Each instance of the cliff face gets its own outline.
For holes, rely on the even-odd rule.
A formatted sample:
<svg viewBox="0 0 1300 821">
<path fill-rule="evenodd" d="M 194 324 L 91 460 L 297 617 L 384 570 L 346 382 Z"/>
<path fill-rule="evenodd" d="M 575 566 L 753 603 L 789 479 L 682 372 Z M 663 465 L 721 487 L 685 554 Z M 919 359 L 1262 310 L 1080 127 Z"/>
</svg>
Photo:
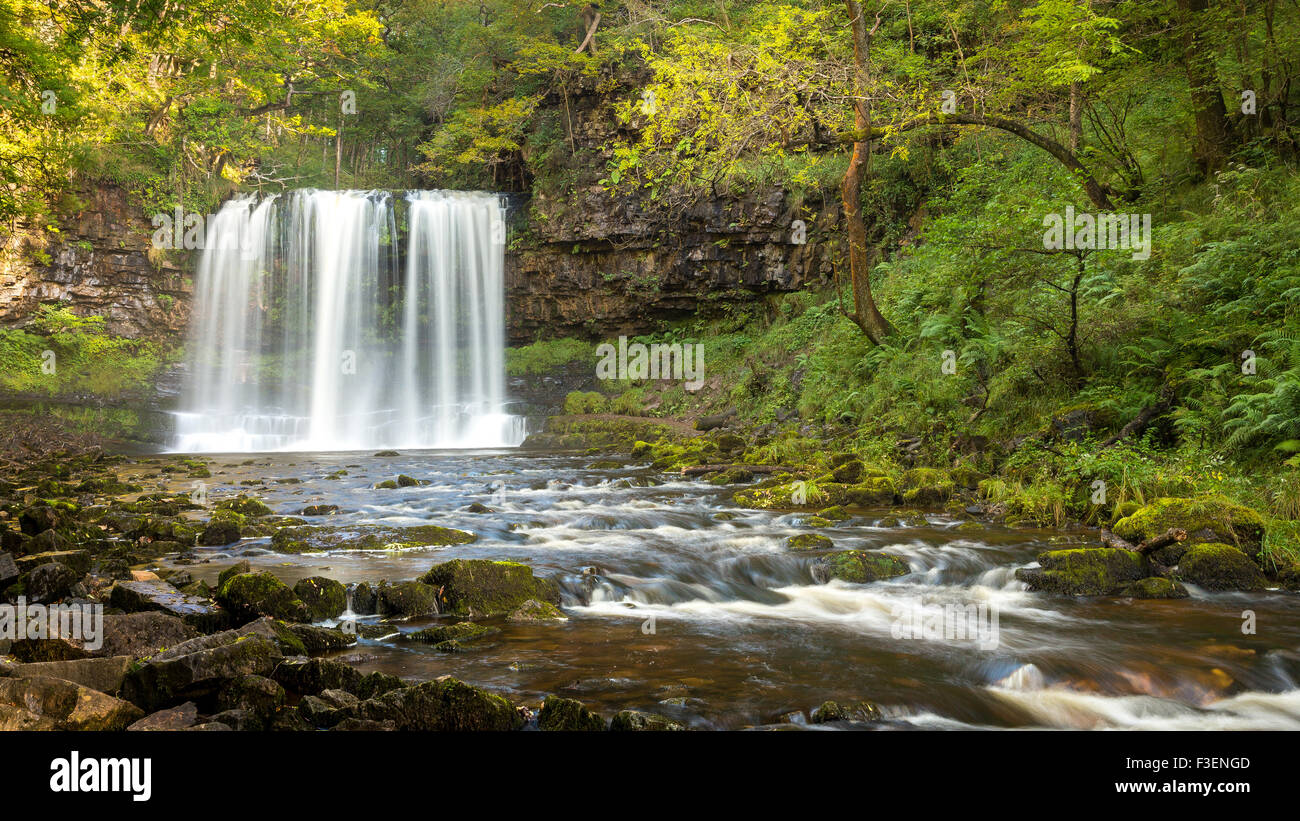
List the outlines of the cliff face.
<svg viewBox="0 0 1300 821">
<path fill-rule="evenodd" d="M 181 339 L 188 324 L 192 284 L 183 258 L 174 259 L 151 249 L 152 223 L 122 189 L 111 186 L 84 187 L 77 196 L 83 208 L 62 218 L 59 233 L 23 230 L 7 235 L 0 251 L 0 324 L 19 325 L 43 302 L 61 301 L 79 315 L 101 315 L 108 330 L 118 336 Z"/>
<path fill-rule="evenodd" d="M 688 203 L 665 206 L 634 190 L 610 194 L 596 181 L 605 174 L 608 147 L 619 134 L 613 97 L 633 93 L 631 85 L 611 91 L 579 90 L 570 100 L 572 131 L 570 169 L 576 168 L 579 181 L 562 195 L 536 194 L 519 206 L 507 261 L 508 332 L 511 345 L 557 336 L 605 337 L 654 331 L 661 322 L 750 301 L 764 294 L 793 290 L 833 280 L 841 216 L 839 200 L 801 199 L 775 187 L 734 195 L 701 196 Z M 559 108 L 560 99 L 543 103 Z"/>
<path fill-rule="evenodd" d="M 634 197 L 613 197 L 594 185 L 562 203 L 534 196 L 526 229 L 507 257 L 508 328 L 511 344 L 524 344 L 542 338 L 570 335 L 607 337 L 653 331 L 658 323 L 749 301 L 765 293 L 793 290 L 833 279 L 830 258 L 835 239 L 826 236 L 839 220 L 838 204 L 793 203 L 777 188 L 730 199 L 707 199 L 675 212 L 661 211 Z"/>
</svg>

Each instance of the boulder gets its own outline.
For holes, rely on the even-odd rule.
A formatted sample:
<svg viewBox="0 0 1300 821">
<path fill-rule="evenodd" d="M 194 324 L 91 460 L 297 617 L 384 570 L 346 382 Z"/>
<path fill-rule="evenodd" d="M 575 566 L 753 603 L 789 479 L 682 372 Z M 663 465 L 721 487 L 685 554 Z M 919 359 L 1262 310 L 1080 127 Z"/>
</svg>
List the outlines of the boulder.
<svg viewBox="0 0 1300 821">
<path fill-rule="evenodd" d="M 568 617 L 559 608 L 552 604 L 534 599 L 528 599 L 508 615 L 507 621 L 513 623 L 537 623 L 567 621 Z"/>
<path fill-rule="evenodd" d="M 1220 543 L 1205 543 L 1190 546 L 1183 555 L 1177 568 L 1178 576 L 1186 581 L 1213 591 L 1262 591 L 1267 585 L 1267 580 L 1256 563 L 1245 553 L 1231 545 Z"/>
<path fill-rule="evenodd" d="M 171 731 L 189 729 L 198 723 L 198 707 L 192 702 L 187 702 L 176 707 L 155 712 L 135 722 L 126 728 L 129 731 Z"/>
<path fill-rule="evenodd" d="M 410 633 L 405 635 L 405 639 L 438 645 L 442 643 L 452 641 L 464 643 L 477 640 L 500 633 L 500 629 L 479 625 L 468 621 L 449 625 L 434 627 Z"/>
<path fill-rule="evenodd" d="M 64 598 L 81 579 L 83 575 L 56 561 L 36 566 L 22 578 L 25 595 L 31 603 L 50 603 Z"/>
<path fill-rule="evenodd" d="M 253 573 L 243 573 L 230 577 L 218 589 L 215 594 L 216 601 L 238 621 L 247 621 L 262 616 L 295 622 L 308 622 L 311 618 L 307 605 L 299 599 L 290 588 L 269 572 L 262 571 Z"/>
<path fill-rule="evenodd" d="M 347 603 L 347 590 L 340 582 L 325 577 L 315 576 L 300 580 L 293 588 L 295 595 L 307 606 L 312 621 L 322 621 L 337 617 L 345 611 Z"/>
<path fill-rule="evenodd" d="M 574 699 L 552 696 L 548 696 L 544 701 L 538 716 L 538 728 L 545 731 L 602 731 L 606 729 L 605 722 L 601 717 L 587 708 L 580 702 Z"/>
<path fill-rule="evenodd" d="M 272 679 L 259 675 L 247 675 L 227 682 L 218 690 L 216 698 L 216 709 L 220 711 L 233 710 L 245 710 L 264 719 L 271 717 L 286 703 L 286 692 L 282 685 Z"/>
<path fill-rule="evenodd" d="M 440 613 L 436 588 L 418 581 L 395 584 L 381 583 L 377 591 L 377 610 L 379 614 L 403 617 L 414 617 L 435 615 Z"/>
<path fill-rule="evenodd" d="M 912 571 L 906 560 L 891 554 L 871 551 L 848 550 L 822 556 L 812 568 L 813 578 L 820 583 L 827 583 L 831 578 L 853 583 L 867 583 L 904 575 Z"/>
<path fill-rule="evenodd" d="M 1176 581 L 1159 577 L 1149 577 L 1126 584 L 1118 591 L 1118 595 L 1128 597 L 1142 599 L 1176 599 L 1187 598 L 1189 594 L 1185 587 Z"/>
<path fill-rule="evenodd" d="M 270 676 L 283 657 L 276 643 L 257 635 L 242 635 L 233 630 L 221 634 L 192 640 L 155 656 L 128 673 L 122 687 L 122 696 L 149 711 L 190 700 L 201 703 L 212 700 L 220 689 L 230 681 L 250 675 Z"/>
<path fill-rule="evenodd" d="M 421 731 L 500 731 L 520 729 L 524 720 L 519 711 L 505 698 L 448 677 L 444 677 L 386 693 L 363 702 L 355 708 L 356 715 L 347 716 L 374 721 L 392 721 L 398 729 Z"/>
<path fill-rule="evenodd" d="M 834 547 L 831 538 L 817 534 L 800 534 L 787 538 L 786 543 L 787 548 L 798 551 L 828 550 Z"/>
<path fill-rule="evenodd" d="M 1115 594 L 1126 585 L 1150 576 L 1150 568 L 1146 559 L 1138 553 L 1118 548 L 1081 548 L 1043 552 L 1037 558 L 1040 568 L 1021 568 L 1016 571 L 1016 578 L 1027 583 L 1032 591 L 1081 596 L 1099 596 Z"/>
<path fill-rule="evenodd" d="M 1260 553 L 1265 529 L 1263 519 L 1256 511 L 1219 496 L 1194 498 L 1163 497 L 1155 500 L 1114 524 L 1113 532 L 1135 545 L 1164 533 L 1171 528 L 1184 529 L 1188 534 L 1187 547 L 1199 543 L 1220 543 L 1233 545 L 1253 559 Z"/>
<path fill-rule="evenodd" d="M 472 618 L 507 615 L 517 609 L 530 599 L 556 604 L 560 602 L 559 588 L 549 579 L 535 577 L 529 566 L 513 562 L 457 559 L 434 566 L 420 580 L 439 592 L 442 612 Z"/>
<path fill-rule="evenodd" d="M 114 614 L 104 615 L 103 644 L 94 654 L 108 656 L 126 656 L 134 658 L 151 656 L 163 650 L 198 636 L 198 630 L 179 617 L 162 612 L 147 611 L 119 615 Z"/>
<path fill-rule="evenodd" d="M 23 678 L 0 678 L 0 705 L 7 705 L 37 717 L 29 720 L 11 709 L 9 721 L 33 721 L 44 726 L 40 719 L 48 719 L 54 729 L 79 731 L 98 730 L 119 731 L 145 715 L 138 707 L 128 702 L 73 682 L 49 677 L 34 676 Z"/>
<path fill-rule="evenodd" d="M 16 564 L 20 572 L 29 572 L 37 566 L 52 562 L 56 562 L 65 565 L 81 575 L 88 573 L 91 568 L 91 557 L 88 551 L 81 549 L 59 550 L 33 553 L 17 559 Z"/>
<path fill-rule="evenodd" d="M 201 631 L 211 631 L 223 629 L 229 626 L 230 620 L 229 614 L 206 599 L 186 594 L 165 581 L 120 581 L 115 583 L 110 594 L 110 605 L 128 613 L 157 612 L 177 619 Z"/>
<path fill-rule="evenodd" d="M 115 657 L 94 658 L 15 664 L 6 668 L 11 676 L 18 678 L 43 677 L 61 679 L 101 692 L 113 695 L 118 693 L 132 659 L 128 655 Z"/>
<path fill-rule="evenodd" d="M 309 659 L 303 658 L 287 658 L 275 669 L 273 678 L 289 691 L 303 695 L 315 695 L 327 690 L 342 690 L 370 696 L 378 692 L 368 692 L 362 688 L 364 678 L 360 672 L 345 663 L 329 659 Z"/>
<path fill-rule="evenodd" d="M 910 505 L 939 505 L 952 496 L 955 485 L 950 476 L 944 471 L 928 468 L 916 468 L 906 472 L 901 479 L 902 498 L 903 502 Z"/>
<path fill-rule="evenodd" d="M 687 729 L 685 725 L 658 714 L 632 710 L 623 710 L 614 716 L 609 727 L 610 731 L 683 731 Z"/>
</svg>

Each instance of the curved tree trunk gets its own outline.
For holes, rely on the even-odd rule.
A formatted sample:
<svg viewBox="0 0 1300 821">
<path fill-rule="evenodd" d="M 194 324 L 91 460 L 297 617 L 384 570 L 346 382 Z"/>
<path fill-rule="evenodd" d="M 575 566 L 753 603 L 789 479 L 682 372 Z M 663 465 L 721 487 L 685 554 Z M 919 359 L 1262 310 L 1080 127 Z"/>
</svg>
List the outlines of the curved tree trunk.
<svg viewBox="0 0 1300 821">
<path fill-rule="evenodd" d="M 851 160 L 842 182 L 841 193 L 849 247 L 850 275 L 854 300 L 854 312 L 851 317 L 873 343 L 878 344 L 895 330 L 878 310 L 871 292 L 870 275 L 874 254 L 869 248 L 866 225 L 862 214 L 861 193 L 863 178 L 870 173 L 870 156 L 871 122 L 870 103 L 867 97 L 869 84 L 869 35 L 859 0 L 846 0 L 853 38 L 855 65 L 855 129 L 864 139 L 853 143 Z"/>
</svg>

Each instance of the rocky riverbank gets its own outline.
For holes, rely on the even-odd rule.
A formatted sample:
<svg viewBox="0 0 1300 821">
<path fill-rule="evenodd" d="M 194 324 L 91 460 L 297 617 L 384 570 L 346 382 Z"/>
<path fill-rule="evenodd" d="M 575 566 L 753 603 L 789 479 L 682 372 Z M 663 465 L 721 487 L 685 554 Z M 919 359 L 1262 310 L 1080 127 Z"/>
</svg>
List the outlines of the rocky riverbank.
<svg viewBox="0 0 1300 821">
<path fill-rule="evenodd" d="M 358 645 L 378 636 L 454 659 L 468 658 L 507 628 L 545 633 L 568 619 L 557 577 L 518 561 L 436 556 L 443 549 L 472 550 L 481 536 L 472 527 L 437 524 L 406 525 L 342 519 L 338 504 L 304 504 L 289 516 L 262 502 L 258 489 L 295 486 L 294 476 L 235 480 L 240 463 L 176 456 L 130 456 L 87 438 L 32 449 L 28 462 L 8 461 L 0 478 L 0 598 L 31 613 L 102 606 L 102 630 L 97 639 L 53 637 L 35 628 L 0 639 L 0 727 L 7 729 L 399 730 L 683 730 L 687 723 L 652 708 L 603 712 L 557 691 L 536 701 L 511 699 L 478 682 L 445 675 L 424 681 L 357 667 Z M 836 543 L 868 511 L 873 527 L 906 526 L 937 514 L 955 519 L 954 533 L 975 535 L 989 527 L 1027 524 L 1014 503 L 989 501 L 989 477 L 969 468 L 899 466 L 836 448 L 830 439 L 779 452 L 767 432 L 728 428 L 726 418 L 699 423 L 607 415 L 552 418 L 529 445 L 588 454 L 591 469 L 620 472 L 629 461 L 650 471 L 618 481 L 644 485 L 684 479 L 725 494 L 740 508 L 798 513 L 798 529 L 786 540 L 785 552 L 806 562 L 814 584 L 874 585 L 922 570 L 905 554 Z M 1265 520 L 1249 509 L 1220 498 L 1194 497 L 1122 503 L 1105 510 L 1101 529 L 1074 522 L 1059 528 L 1063 548 L 1043 551 L 1014 573 L 1035 595 L 1138 599 L 1184 599 L 1188 584 L 1205 591 L 1300 590 L 1298 569 L 1265 556 Z M 243 555 L 388 555 L 393 551 L 434 552 L 418 577 L 357 581 L 319 573 L 284 580 L 274 565 L 237 558 L 232 549 L 252 539 L 264 546 Z M 872 702 L 823 699 L 821 705 L 783 720 L 867 727 L 882 717 Z M 371 499 L 428 486 L 431 479 L 398 470 L 357 490 Z M 476 502 L 459 512 L 489 520 L 495 509 Z M 322 476 L 325 483 L 347 477 L 346 467 Z M 379 465 L 399 454 L 374 454 Z"/>
</svg>

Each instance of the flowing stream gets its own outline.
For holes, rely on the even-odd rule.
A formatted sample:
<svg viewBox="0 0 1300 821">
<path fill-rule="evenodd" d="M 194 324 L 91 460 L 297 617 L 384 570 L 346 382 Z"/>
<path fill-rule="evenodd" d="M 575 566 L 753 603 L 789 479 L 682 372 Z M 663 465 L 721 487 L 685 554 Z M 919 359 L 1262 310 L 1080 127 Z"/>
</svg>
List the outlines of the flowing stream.
<svg viewBox="0 0 1300 821">
<path fill-rule="evenodd" d="M 387 192 L 301 190 L 260 200 L 249 195 L 231 200 L 209 220 L 196 278 L 196 315 L 189 347 L 189 367 L 173 445 L 179 452 L 255 452 L 310 449 L 455 448 L 517 446 L 525 436 L 523 418 L 507 412 L 504 383 L 504 208 L 496 195 L 468 192 L 414 191 L 398 202 Z"/>
<path fill-rule="evenodd" d="M 823 700 L 876 702 L 888 728 L 1042 727 L 1104 729 L 1300 729 L 1300 597 L 1283 593 L 1211 593 L 1193 588 L 1187 601 L 1073 598 L 1029 593 L 1013 574 L 1043 550 L 1088 540 L 1088 533 L 963 526 L 948 516 L 912 513 L 893 523 L 884 511 L 865 511 L 831 528 L 807 528 L 806 515 L 738 509 L 725 488 L 660 475 L 643 465 L 594 470 L 588 457 L 513 451 L 413 452 L 390 458 L 350 453 L 276 454 L 215 459 L 209 491 L 215 499 L 247 489 L 240 481 L 266 482 L 253 490 L 279 513 L 295 514 L 308 504 L 338 504 L 342 513 L 310 521 L 341 528 L 369 522 L 397 525 L 432 523 L 474 531 L 478 542 L 454 547 L 293 555 L 268 552 L 265 538 L 197 551 L 210 561 L 186 567 L 208 582 L 239 557 L 288 581 L 319 574 L 347 583 L 413 580 L 435 563 L 460 556 L 525 562 L 561 583 L 568 622 L 530 625 L 493 622 L 503 632 L 451 655 L 396 636 L 361 642 L 344 653 L 361 668 L 423 679 L 448 674 L 526 701 L 550 692 L 574 697 L 607 714 L 620 709 L 655 710 L 702 729 L 798 724 Z M 809 531 L 830 536 L 838 549 L 886 550 L 908 560 L 912 574 L 866 585 L 814 581 L 815 555 L 786 548 L 787 537 Z M 997 616 L 996 637 L 898 636 L 899 619 L 942 611 L 946 605 L 980 605 Z M 375 491 L 372 484 L 401 472 L 429 482 L 423 486 Z M 395 631 L 416 631 L 431 620 L 395 623 Z M 1255 633 L 1242 633 L 1246 610 L 1255 614 Z M 491 507 L 491 513 L 469 513 L 473 501 Z"/>
</svg>

